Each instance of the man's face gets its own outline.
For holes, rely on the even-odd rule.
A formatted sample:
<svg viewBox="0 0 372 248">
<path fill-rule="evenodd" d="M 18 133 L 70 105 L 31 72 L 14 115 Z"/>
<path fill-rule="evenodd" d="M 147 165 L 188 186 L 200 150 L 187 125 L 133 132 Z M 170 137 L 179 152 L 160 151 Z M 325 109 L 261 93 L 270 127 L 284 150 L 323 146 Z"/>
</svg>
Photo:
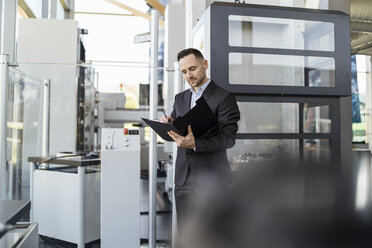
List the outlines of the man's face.
<svg viewBox="0 0 372 248">
<path fill-rule="evenodd" d="M 206 72 L 206 71 L 208 67 L 208 63 L 207 61 L 200 58 L 195 58 L 194 54 L 190 54 L 180 59 L 179 62 L 180 69 L 186 81 L 188 82 L 191 87 L 196 88 L 200 87 L 201 85 L 207 81 Z"/>
</svg>

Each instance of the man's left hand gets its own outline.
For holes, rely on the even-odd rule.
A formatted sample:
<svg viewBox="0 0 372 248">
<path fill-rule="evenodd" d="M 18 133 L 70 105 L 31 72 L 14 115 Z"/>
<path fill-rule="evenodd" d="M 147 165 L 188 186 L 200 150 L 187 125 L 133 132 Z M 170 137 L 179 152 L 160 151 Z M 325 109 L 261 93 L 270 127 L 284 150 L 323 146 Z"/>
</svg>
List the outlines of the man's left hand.
<svg viewBox="0 0 372 248">
<path fill-rule="evenodd" d="M 182 136 L 173 131 L 168 132 L 168 135 L 177 143 L 178 147 L 186 148 L 190 149 L 194 149 L 195 145 L 195 140 L 190 124 L 188 127 L 188 133 L 186 136 Z"/>
</svg>

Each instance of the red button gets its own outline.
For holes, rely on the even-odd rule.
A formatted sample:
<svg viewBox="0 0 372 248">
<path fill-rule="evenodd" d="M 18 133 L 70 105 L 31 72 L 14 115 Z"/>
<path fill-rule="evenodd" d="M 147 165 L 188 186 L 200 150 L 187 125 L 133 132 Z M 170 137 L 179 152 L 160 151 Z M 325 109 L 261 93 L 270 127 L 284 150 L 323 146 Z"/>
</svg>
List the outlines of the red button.
<svg viewBox="0 0 372 248">
<path fill-rule="evenodd" d="M 128 128 L 124 128 L 124 135 L 128 135 L 129 131 Z"/>
</svg>

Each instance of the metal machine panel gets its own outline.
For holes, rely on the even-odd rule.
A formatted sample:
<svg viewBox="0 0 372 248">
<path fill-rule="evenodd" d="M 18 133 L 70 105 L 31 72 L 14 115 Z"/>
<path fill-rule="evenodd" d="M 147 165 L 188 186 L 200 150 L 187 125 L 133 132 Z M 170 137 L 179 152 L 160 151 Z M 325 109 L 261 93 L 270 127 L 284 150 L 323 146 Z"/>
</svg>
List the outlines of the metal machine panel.
<svg viewBox="0 0 372 248">
<path fill-rule="evenodd" d="M 35 170 L 34 177 L 34 188 L 33 217 L 39 224 L 39 234 L 75 243 L 78 241 L 78 223 L 79 219 L 78 212 L 78 174 L 46 170 Z M 85 243 L 99 239 L 99 227 L 100 223 L 99 212 L 99 201 L 100 197 L 99 192 L 99 173 L 87 173 L 85 176 L 85 193 L 85 208 L 84 212 L 85 216 L 85 222 L 84 226 L 85 234 Z"/>
<path fill-rule="evenodd" d="M 108 129 L 104 128 L 102 132 L 101 159 L 101 247 L 140 247 L 140 150 L 140 146 L 138 130 L 129 130 L 136 132 L 124 136 L 123 129 Z"/>
<path fill-rule="evenodd" d="M 76 202 L 70 199 L 78 199 L 78 193 L 74 186 L 77 185 L 78 178 L 73 174 L 42 170 L 36 170 L 34 174 L 34 179 L 35 183 L 34 188 L 34 198 L 33 207 L 34 221 L 39 222 L 39 234 L 72 242 L 77 241 L 77 226 L 74 220 L 78 219 Z"/>
<path fill-rule="evenodd" d="M 41 19 L 19 19 L 18 22 L 18 62 L 21 63 L 27 62 L 28 63 L 65 63 L 74 64 L 77 60 L 77 53 L 78 49 L 77 47 L 78 25 L 77 21 L 71 20 Z"/>
</svg>

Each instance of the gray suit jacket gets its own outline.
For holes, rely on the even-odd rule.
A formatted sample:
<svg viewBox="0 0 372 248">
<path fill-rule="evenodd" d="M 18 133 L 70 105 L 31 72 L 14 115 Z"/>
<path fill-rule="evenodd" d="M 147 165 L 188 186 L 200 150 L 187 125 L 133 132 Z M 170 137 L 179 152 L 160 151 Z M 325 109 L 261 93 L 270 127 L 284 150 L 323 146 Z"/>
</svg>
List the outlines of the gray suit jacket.
<svg viewBox="0 0 372 248">
<path fill-rule="evenodd" d="M 204 91 L 202 95 L 217 118 L 217 125 L 209 130 L 200 137 L 195 139 L 195 150 L 182 148 L 178 148 L 176 163 L 175 180 L 176 187 L 180 187 L 184 186 L 187 174 L 189 173 L 190 180 L 196 187 L 207 182 L 229 182 L 231 174 L 230 166 L 227 158 L 226 149 L 231 148 L 235 143 L 235 139 L 238 128 L 237 122 L 240 120 L 240 114 L 235 97 L 232 93 L 220 87 L 212 81 Z M 173 110 L 171 117 L 174 119 L 179 116 L 183 116 L 190 110 L 191 94 L 189 89 L 176 95 Z"/>
</svg>

